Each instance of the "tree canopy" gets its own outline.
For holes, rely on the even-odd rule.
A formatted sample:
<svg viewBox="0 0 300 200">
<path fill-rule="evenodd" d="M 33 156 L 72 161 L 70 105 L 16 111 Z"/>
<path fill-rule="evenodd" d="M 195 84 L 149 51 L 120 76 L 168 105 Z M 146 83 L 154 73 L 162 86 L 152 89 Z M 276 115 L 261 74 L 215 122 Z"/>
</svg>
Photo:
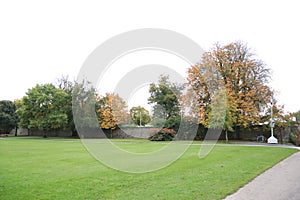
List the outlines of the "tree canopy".
<svg viewBox="0 0 300 200">
<path fill-rule="evenodd" d="M 144 108 L 140 106 L 136 107 L 132 107 L 130 110 L 130 116 L 133 123 L 140 126 L 144 126 L 149 123 L 151 122 L 151 118 L 149 112 L 149 111 Z"/>
<path fill-rule="evenodd" d="M 182 96 L 182 92 L 183 86 L 173 83 L 169 81 L 169 76 L 161 75 L 157 84 L 151 82 L 149 90 L 150 96 L 148 99 L 148 103 L 153 105 L 153 120 L 154 124 L 164 123 L 162 126 L 166 128 L 170 128 L 178 130 L 180 124 L 181 116 L 180 117 L 181 111 L 181 107 L 180 103 Z"/>
<path fill-rule="evenodd" d="M 101 128 L 114 130 L 118 125 L 131 121 L 138 125 L 144 125 L 152 121 L 152 123 L 167 128 L 178 129 L 183 115 L 185 120 L 195 121 L 207 128 L 219 128 L 229 131 L 233 131 L 240 127 L 246 127 L 260 123 L 268 119 L 269 106 L 267 104 L 273 97 L 273 90 L 267 85 L 270 78 L 270 70 L 243 42 L 234 42 L 226 45 L 215 44 L 210 51 L 204 53 L 200 62 L 195 64 L 188 69 L 188 75 L 186 85 L 188 89 L 184 91 L 183 86 L 170 82 L 169 76 L 161 75 L 157 83 L 150 83 L 148 103 L 153 106 L 153 115 L 151 120 L 148 111 L 141 107 L 133 107 L 129 114 L 125 102 L 118 94 L 110 93 L 100 96 L 96 94 L 96 89 L 90 86 L 88 82 L 79 83 L 68 81 L 68 77 L 63 77 L 59 80 L 57 85 L 49 84 L 38 85 L 28 90 L 25 96 L 17 102 L 17 112 L 20 127 L 32 129 L 48 130 L 69 128 L 75 133 L 77 128 L 95 127 L 99 124 Z M 4 124 L 12 128 L 16 118 L 11 114 L 4 114 L 0 106 L 0 131 L 4 131 Z M 282 106 L 276 104 L 274 108 L 274 114 L 278 115 L 278 125 L 283 126 L 286 121 Z M 225 101 L 225 107 L 218 106 Z M 9 113 L 13 113 L 13 104 Z M 9 104 L 3 105 L 1 107 L 9 107 Z M 187 91 L 186 95 L 182 94 Z"/>
<path fill-rule="evenodd" d="M 104 96 L 99 96 L 97 97 L 96 106 L 96 110 L 100 127 L 104 129 L 110 129 L 112 130 L 118 127 L 116 126 L 119 125 L 127 121 L 128 119 L 128 112 L 127 107 L 125 102 L 119 95 L 112 93 L 108 93 Z"/>
<path fill-rule="evenodd" d="M 44 130 L 56 129 L 65 128 L 68 124 L 68 117 L 67 113 L 68 109 L 68 105 L 66 104 L 69 100 L 68 95 L 64 90 L 56 88 L 53 84 L 49 84 L 39 85 L 39 84 L 34 87 L 28 90 L 26 94 L 19 103 L 18 107 L 17 112 L 20 122 L 20 126 L 24 128 Z"/>
<path fill-rule="evenodd" d="M 90 83 L 86 81 L 82 81 L 81 83 L 75 82 L 73 87 L 72 88 L 72 112 L 73 120 L 76 125 L 76 129 L 78 132 L 78 129 L 83 129 L 95 127 L 98 123 L 94 121 L 95 117 L 95 105 L 97 96 L 95 87 L 92 87 Z"/>
<path fill-rule="evenodd" d="M 164 76 L 162 75 L 159 80 L 158 84 L 152 83 L 151 82 L 149 90 L 150 96 L 148 99 L 148 103 L 150 104 L 154 104 L 154 116 L 156 117 L 168 119 L 172 116 L 175 116 L 180 114 L 180 105 L 179 98 L 181 94 L 181 90 L 180 86 L 170 82 L 168 76 Z"/>
<path fill-rule="evenodd" d="M 17 126 L 17 117 L 15 113 L 16 109 L 16 106 L 14 102 L 7 100 L 3 100 L 1 101 L 0 102 L 0 133 L 3 133 L 8 134 L 11 130 Z"/>
<path fill-rule="evenodd" d="M 266 103 L 269 102 L 273 94 L 267 84 L 270 77 L 270 71 L 261 60 L 257 59 L 256 57 L 246 45 L 240 42 L 236 42 L 222 46 L 218 43 L 209 51 L 203 54 L 202 62 L 196 64 L 188 69 L 188 82 L 190 86 L 190 95 L 194 95 L 196 98 L 194 105 L 196 108 L 196 112 L 199 117 L 199 122 L 207 127 L 212 126 L 210 123 L 211 107 L 214 98 L 218 98 L 216 91 L 222 88 L 209 88 L 215 85 L 222 85 L 225 90 L 227 104 L 225 120 L 225 126 L 221 127 L 227 130 L 231 130 L 235 127 L 241 126 L 246 127 L 250 125 L 258 123 L 260 120 L 262 112 L 266 109 Z M 215 83 L 210 83 L 213 81 L 218 81 Z"/>
</svg>

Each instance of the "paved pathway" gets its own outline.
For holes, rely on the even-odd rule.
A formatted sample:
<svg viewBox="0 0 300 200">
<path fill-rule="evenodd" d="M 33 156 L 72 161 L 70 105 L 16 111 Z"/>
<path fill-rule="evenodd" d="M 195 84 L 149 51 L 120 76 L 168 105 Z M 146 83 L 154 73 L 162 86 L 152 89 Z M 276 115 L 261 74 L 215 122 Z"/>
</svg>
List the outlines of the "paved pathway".
<svg viewBox="0 0 300 200">
<path fill-rule="evenodd" d="M 259 176 L 232 195 L 228 196 L 225 200 L 300 200 L 300 151 L 291 156 L 276 165 Z"/>
</svg>

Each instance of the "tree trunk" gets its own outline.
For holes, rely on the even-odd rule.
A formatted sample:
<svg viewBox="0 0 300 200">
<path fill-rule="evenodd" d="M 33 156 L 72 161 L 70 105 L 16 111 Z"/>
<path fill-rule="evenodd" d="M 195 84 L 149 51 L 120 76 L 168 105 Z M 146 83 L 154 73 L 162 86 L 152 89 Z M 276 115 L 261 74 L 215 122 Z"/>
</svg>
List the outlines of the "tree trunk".
<svg viewBox="0 0 300 200">
<path fill-rule="evenodd" d="M 283 144 L 283 136 L 282 129 L 284 128 L 280 127 L 280 143 Z"/>
<path fill-rule="evenodd" d="M 74 128 L 75 129 L 72 128 L 71 130 L 73 138 L 74 137 L 79 137 L 77 130 Z"/>
<path fill-rule="evenodd" d="M 47 138 L 47 131 L 43 130 L 43 138 Z"/>
<path fill-rule="evenodd" d="M 226 129 L 225 132 L 226 143 L 228 143 L 228 131 Z"/>
<path fill-rule="evenodd" d="M 235 132 L 236 138 L 234 138 L 239 140 L 240 138 L 239 126 L 235 126 Z"/>
</svg>

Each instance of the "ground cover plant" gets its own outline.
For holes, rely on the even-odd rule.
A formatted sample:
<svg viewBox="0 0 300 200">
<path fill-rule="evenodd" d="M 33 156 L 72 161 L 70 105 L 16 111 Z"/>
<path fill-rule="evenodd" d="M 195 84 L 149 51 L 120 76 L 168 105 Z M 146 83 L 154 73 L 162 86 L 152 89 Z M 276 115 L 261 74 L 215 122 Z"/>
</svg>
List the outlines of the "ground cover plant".
<svg viewBox="0 0 300 200">
<path fill-rule="evenodd" d="M 221 199 L 235 191 L 264 171 L 296 151 L 288 148 L 234 146 L 225 144 L 217 145 L 209 155 L 203 159 L 199 159 L 197 155 L 201 144 L 200 142 L 195 142 L 180 159 L 164 169 L 155 172 L 140 174 L 130 174 L 108 168 L 93 158 L 86 150 L 78 139 L 38 139 L 34 138 L 24 139 L 6 138 L 0 140 L 0 199 Z M 168 143 L 164 142 L 153 142 L 146 140 L 113 140 L 118 146 L 132 152 L 148 152 L 162 147 Z"/>
</svg>

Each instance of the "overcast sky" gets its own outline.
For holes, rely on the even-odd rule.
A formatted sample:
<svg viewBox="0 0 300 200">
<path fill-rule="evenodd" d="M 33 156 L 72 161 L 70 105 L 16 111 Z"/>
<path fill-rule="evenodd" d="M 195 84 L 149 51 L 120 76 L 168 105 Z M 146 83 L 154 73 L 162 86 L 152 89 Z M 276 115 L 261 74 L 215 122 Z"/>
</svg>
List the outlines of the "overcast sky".
<svg viewBox="0 0 300 200">
<path fill-rule="evenodd" d="M 282 105 L 283 103 L 287 111 L 295 111 L 300 110 L 298 86 L 300 69 L 299 62 L 300 35 L 299 26 L 300 13 L 297 1 L 257 1 L 212 1 L 155 1 L 109 1 L 105 2 L 97 1 L 28 1 L 0 1 L 0 65 L 1 69 L 0 84 L 0 99 L 7 99 L 11 100 L 22 98 L 27 90 L 37 84 L 53 82 L 62 75 L 69 75 L 72 79 L 76 77 L 84 61 L 95 48 L 110 38 L 118 34 L 135 29 L 144 28 L 160 28 L 172 30 L 180 33 L 195 41 L 205 50 L 209 50 L 215 42 L 219 42 L 223 44 L 239 40 L 245 42 L 256 54 L 273 72 L 271 85 L 278 93 L 277 97 Z"/>
</svg>

